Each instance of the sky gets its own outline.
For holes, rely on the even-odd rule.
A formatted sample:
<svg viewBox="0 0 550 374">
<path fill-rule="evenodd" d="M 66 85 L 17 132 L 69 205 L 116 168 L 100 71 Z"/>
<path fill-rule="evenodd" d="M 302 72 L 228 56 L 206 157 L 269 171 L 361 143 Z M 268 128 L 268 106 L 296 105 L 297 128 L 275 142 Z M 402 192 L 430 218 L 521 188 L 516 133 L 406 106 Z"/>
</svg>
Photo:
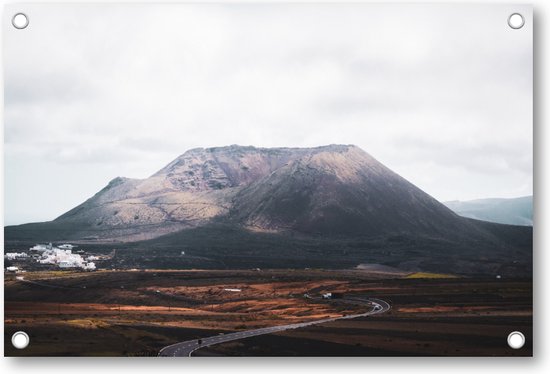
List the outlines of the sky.
<svg viewBox="0 0 550 374">
<path fill-rule="evenodd" d="M 338 143 L 354 144 L 440 201 L 532 195 L 532 14 L 529 6 L 494 5 L 316 4 L 151 5 L 18 4 L 7 6 L 4 15 L 4 121 L 5 225 L 51 220 L 84 201 L 117 177 L 146 178 L 189 149 L 234 144 L 273 147 L 282 146 L 307 147 Z M 11 27 L 11 15 L 22 10 L 29 16 L 30 24 L 24 31 Z M 515 31 L 507 25 L 507 17 L 517 10 L 527 19 L 524 27 Z"/>
</svg>

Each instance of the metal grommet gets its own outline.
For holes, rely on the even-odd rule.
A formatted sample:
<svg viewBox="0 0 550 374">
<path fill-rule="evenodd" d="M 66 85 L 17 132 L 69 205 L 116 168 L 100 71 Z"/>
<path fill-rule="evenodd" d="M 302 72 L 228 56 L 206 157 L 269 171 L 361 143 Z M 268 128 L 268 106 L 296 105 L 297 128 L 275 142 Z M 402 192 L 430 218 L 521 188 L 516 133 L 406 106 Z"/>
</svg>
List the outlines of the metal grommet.
<svg viewBox="0 0 550 374">
<path fill-rule="evenodd" d="M 519 29 L 523 27 L 525 23 L 525 19 L 524 18 L 521 14 L 517 13 L 514 13 L 509 16 L 508 21 L 508 25 L 513 29 Z"/>
<path fill-rule="evenodd" d="M 29 24 L 29 19 L 27 15 L 23 13 L 18 13 L 13 16 L 12 21 L 13 26 L 17 29 L 25 29 Z"/>
<path fill-rule="evenodd" d="M 525 337 L 521 332 L 517 331 L 512 331 L 508 336 L 507 341 L 509 346 L 513 349 L 519 349 L 523 347 L 525 343 Z"/>
<path fill-rule="evenodd" d="M 11 340 L 13 346 L 18 349 L 23 349 L 27 347 L 29 345 L 30 341 L 28 334 L 22 331 L 18 331 L 13 334 Z"/>
</svg>

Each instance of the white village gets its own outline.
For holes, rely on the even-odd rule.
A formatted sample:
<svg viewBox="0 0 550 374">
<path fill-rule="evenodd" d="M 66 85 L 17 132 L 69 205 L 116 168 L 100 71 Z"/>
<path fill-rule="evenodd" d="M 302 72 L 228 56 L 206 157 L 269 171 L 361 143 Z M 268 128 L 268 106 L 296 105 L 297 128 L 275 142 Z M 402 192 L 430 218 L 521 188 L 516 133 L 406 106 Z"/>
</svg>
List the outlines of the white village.
<svg viewBox="0 0 550 374">
<path fill-rule="evenodd" d="M 51 242 L 48 244 L 37 244 L 29 249 L 30 255 L 24 252 L 19 252 L 6 253 L 4 257 L 8 260 L 26 260 L 30 259 L 42 264 L 47 264 L 56 266 L 62 269 L 80 269 L 90 271 L 96 270 L 96 266 L 94 261 L 100 259 L 96 256 L 91 256 L 83 257 L 81 254 L 73 253 L 73 249 L 77 246 L 70 244 L 62 244 L 54 247 Z M 10 266 L 5 269 L 9 272 L 20 272 L 19 268 L 15 266 Z"/>
</svg>

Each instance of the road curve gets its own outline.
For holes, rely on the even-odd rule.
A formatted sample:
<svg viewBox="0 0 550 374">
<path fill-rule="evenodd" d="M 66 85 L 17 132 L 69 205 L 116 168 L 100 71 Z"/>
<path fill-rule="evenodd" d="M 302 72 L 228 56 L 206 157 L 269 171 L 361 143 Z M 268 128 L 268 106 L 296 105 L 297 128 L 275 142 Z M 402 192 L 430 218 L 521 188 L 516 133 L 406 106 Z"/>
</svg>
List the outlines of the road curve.
<svg viewBox="0 0 550 374">
<path fill-rule="evenodd" d="M 200 345 L 197 339 L 181 342 L 165 347 L 159 352 L 158 356 L 163 357 L 190 357 L 193 352 L 201 348 L 236 340 L 293 329 L 305 327 L 323 323 L 331 322 L 344 319 L 350 319 L 378 314 L 386 312 L 391 309 L 390 304 L 382 300 L 371 298 L 366 299 L 360 298 L 348 299 L 352 302 L 362 302 L 372 306 L 371 310 L 364 313 L 323 319 L 314 321 L 285 325 L 269 327 L 258 329 L 237 332 L 203 338 Z"/>
</svg>

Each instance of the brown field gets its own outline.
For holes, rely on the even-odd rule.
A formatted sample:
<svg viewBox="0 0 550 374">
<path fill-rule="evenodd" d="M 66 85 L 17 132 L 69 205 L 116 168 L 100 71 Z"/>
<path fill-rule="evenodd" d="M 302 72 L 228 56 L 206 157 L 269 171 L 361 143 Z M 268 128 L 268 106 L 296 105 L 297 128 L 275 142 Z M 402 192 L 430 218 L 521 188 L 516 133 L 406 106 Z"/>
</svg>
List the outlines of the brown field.
<svg viewBox="0 0 550 374">
<path fill-rule="evenodd" d="M 26 283 L 6 275 L 5 286 L 5 355 L 91 356 L 156 355 L 161 348 L 175 342 L 239 330 L 299 322 L 365 311 L 364 307 L 352 304 L 306 299 L 303 294 L 317 295 L 328 291 L 381 298 L 391 303 L 393 309 L 386 314 L 353 320 L 345 320 L 227 343 L 197 351 L 195 355 L 305 355 L 309 356 L 440 355 L 478 356 L 489 355 L 532 355 L 532 293 L 531 280 L 448 278 L 405 278 L 403 274 L 390 276 L 366 271 L 272 270 L 210 271 L 107 271 L 90 273 L 46 272 L 24 273 Z M 26 350 L 15 350 L 10 343 L 11 334 L 20 329 L 30 334 L 31 344 Z M 506 346 L 506 336 L 513 330 L 523 331 L 527 338 L 527 345 L 518 351 Z M 224 289 L 241 289 L 235 293 Z"/>
</svg>

